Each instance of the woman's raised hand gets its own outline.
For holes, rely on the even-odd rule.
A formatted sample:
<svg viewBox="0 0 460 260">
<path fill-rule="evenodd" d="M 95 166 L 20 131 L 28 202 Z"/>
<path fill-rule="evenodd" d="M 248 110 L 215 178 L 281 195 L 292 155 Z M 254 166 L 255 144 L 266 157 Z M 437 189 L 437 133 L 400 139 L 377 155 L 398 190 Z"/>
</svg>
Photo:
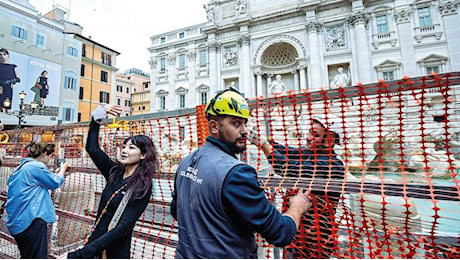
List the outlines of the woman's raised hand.
<svg viewBox="0 0 460 260">
<path fill-rule="evenodd" d="M 115 105 L 108 104 L 104 105 L 104 107 L 106 110 L 107 114 L 110 114 L 116 117 L 119 117 L 122 111 L 122 110 L 121 106 Z"/>
</svg>

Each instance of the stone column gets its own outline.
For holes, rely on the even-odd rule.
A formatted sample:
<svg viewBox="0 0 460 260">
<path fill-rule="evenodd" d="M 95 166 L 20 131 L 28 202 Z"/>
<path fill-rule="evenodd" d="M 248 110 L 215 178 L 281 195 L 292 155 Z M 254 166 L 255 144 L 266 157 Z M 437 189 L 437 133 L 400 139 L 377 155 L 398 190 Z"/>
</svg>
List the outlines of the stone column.
<svg viewBox="0 0 460 260">
<path fill-rule="evenodd" d="M 245 96 L 248 97 L 253 97 L 256 95 L 255 90 L 251 84 L 251 78 L 250 55 L 249 48 L 250 40 L 250 36 L 247 34 L 245 34 L 240 36 L 238 40 L 238 44 L 239 44 L 241 49 L 240 70 L 240 90 L 246 94 Z"/>
<path fill-rule="evenodd" d="M 460 5 L 459 1 L 451 0 L 440 2 L 439 6 L 442 17 L 445 30 L 445 35 L 447 42 L 448 56 L 450 60 L 451 67 L 451 71 L 460 71 L 460 48 L 456 44 L 460 43 L 459 24 L 459 20 L 460 22 L 458 11 Z"/>
<path fill-rule="evenodd" d="M 306 29 L 308 33 L 310 64 L 310 68 L 309 74 L 310 72 L 309 82 L 311 82 L 311 88 L 315 89 L 319 89 L 323 85 L 322 80 L 327 77 L 323 72 L 321 68 L 321 64 L 320 51 L 321 47 L 319 46 L 318 33 L 321 31 L 322 25 L 316 21 L 311 21 L 306 23 Z M 300 88 L 306 88 L 308 87 L 301 82 L 300 83 Z"/>
<path fill-rule="evenodd" d="M 217 81 L 218 81 L 217 76 L 217 70 L 218 68 L 217 63 L 218 65 L 217 58 L 217 52 L 218 52 L 220 48 L 220 44 L 216 41 L 212 40 L 208 42 L 209 62 L 209 79 L 210 91 L 211 95 L 218 90 L 218 86 Z"/>
<path fill-rule="evenodd" d="M 257 85 L 256 87 L 257 91 L 256 96 L 262 96 L 264 95 L 263 90 L 263 85 L 262 74 L 259 70 L 256 74 L 257 81 L 256 79 Z"/>
<path fill-rule="evenodd" d="M 198 104 L 197 100 L 195 99 L 197 98 L 196 91 L 196 51 L 194 48 L 190 48 L 192 49 L 189 49 L 186 55 L 187 55 L 188 64 L 187 65 L 188 75 L 187 75 L 189 83 L 190 88 L 190 92 L 188 92 L 192 95 L 188 95 L 188 98 L 190 103 L 188 104 Z"/>
<path fill-rule="evenodd" d="M 417 70 L 416 63 L 416 59 L 414 49 L 413 26 L 411 22 L 412 11 L 409 7 L 408 9 L 399 10 L 395 11 L 395 18 L 399 34 L 397 38 L 399 38 L 400 48 L 401 55 L 403 72 L 401 70 L 401 76 L 406 75 L 411 76 L 418 75 Z"/>
<path fill-rule="evenodd" d="M 272 78 L 273 74 L 267 74 L 267 82 L 266 87 L 267 85 L 266 93 L 267 91 L 267 96 L 269 95 L 268 90 L 268 85 L 269 87 L 272 82 Z"/>
<path fill-rule="evenodd" d="M 299 83 L 299 71 L 295 69 L 294 68 L 291 72 L 292 75 L 293 73 L 294 79 L 294 91 L 296 91 L 300 89 L 300 84 L 302 83 Z"/>
<path fill-rule="evenodd" d="M 303 65 L 299 65 L 298 69 L 300 77 L 300 88 L 298 89 L 307 89 L 308 87 L 307 85 L 305 68 L 307 68 Z"/>
<path fill-rule="evenodd" d="M 348 19 L 349 25 L 354 27 L 354 37 L 351 39 L 355 42 L 357 54 L 357 60 L 356 64 L 353 64 L 353 69 L 359 71 L 359 78 L 353 78 L 354 82 L 369 83 L 373 82 L 372 77 L 372 68 L 370 58 L 370 52 L 368 39 L 366 31 L 366 27 L 369 20 L 369 15 L 363 11 L 354 11 Z"/>
<path fill-rule="evenodd" d="M 156 82 L 157 62 L 157 57 L 155 56 L 151 57 L 150 57 L 149 63 L 150 67 L 150 81 L 151 85 L 150 90 L 150 111 L 151 113 L 155 111 L 156 109 L 155 105 L 157 101 L 156 99 L 157 99 L 155 92 L 156 90 Z"/>
<path fill-rule="evenodd" d="M 167 58 L 168 66 L 168 88 L 170 93 L 171 94 L 167 96 L 166 100 L 167 104 L 166 107 L 170 109 L 177 109 L 175 99 L 176 98 L 175 91 L 175 74 L 176 70 L 175 67 L 176 55 L 174 52 L 169 54 Z M 169 104 L 173 104 L 172 106 Z"/>
</svg>

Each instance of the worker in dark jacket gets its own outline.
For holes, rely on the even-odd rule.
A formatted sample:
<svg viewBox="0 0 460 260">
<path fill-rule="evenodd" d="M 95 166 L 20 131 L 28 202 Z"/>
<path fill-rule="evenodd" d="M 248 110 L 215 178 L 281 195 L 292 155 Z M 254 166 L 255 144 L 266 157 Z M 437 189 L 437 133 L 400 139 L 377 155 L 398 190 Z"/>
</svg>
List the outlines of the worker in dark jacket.
<svg viewBox="0 0 460 260">
<path fill-rule="evenodd" d="M 291 199 L 289 208 L 283 216 L 266 198 L 264 189 L 259 186 L 256 169 L 237 159 L 236 154 L 242 153 L 246 147 L 246 141 L 248 133 L 247 124 L 250 114 L 247 102 L 236 90 L 230 88 L 216 94 L 208 103 L 205 110 L 207 118 L 210 135 L 204 145 L 182 160 L 176 172 L 171 212 L 174 218 L 178 221 L 179 239 L 176 251 L 176 258 L 257 258 L 257 248 L 254 232 L 261 234 L 268 242 L 278 246 L 288 245 L 297 231 L 301 216 L 310 206 L 307 193 L 300 189 L 298 194 Z"/>
<path fill-rule="evenodd" d="M 312 119 L 310 133 L 307 137 L 307 146 L 299 148 L 281 145 L 273 141 L 258 137 L 254 132 L 250 134 L 250 142 L 261 148 L 267 157 L 268 161 L 272 163 L 276 172 L 283 176 L 301 178 L 307 183 L 314 183 L 319 180 L 323 182 L 316 182 L 325 185 L 315 185 L 311 192 L 312 207 L 303 215 L 299 232 L 285 251 L 285 258 L 306 258 L 310 259 L 325 258 L 330 258 L 334 251 L 334 242 L 337 238 L 337 224 L 334 219 L 340 196 L 340 192 L 345 170 L 343 164 L 337 157 L 333 147 L 343 139 L 343 126 L 340 118 L 330 115 L 314 115 Z M 285 202 L 296 192 L 288 189 L 285 198 Z"/>
</svg>

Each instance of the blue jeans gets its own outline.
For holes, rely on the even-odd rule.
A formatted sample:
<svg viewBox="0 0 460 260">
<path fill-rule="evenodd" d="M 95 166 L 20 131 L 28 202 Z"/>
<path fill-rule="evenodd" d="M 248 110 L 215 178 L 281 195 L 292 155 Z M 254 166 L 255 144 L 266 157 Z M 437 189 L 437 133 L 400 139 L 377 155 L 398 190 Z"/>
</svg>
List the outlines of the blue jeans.
<svg viewBox="0 0 460 260">
<path fill-rule="evenodd" d="M 22 259 L 48 259 L 48 240 L 47 223 L 40 218 L 36 218 L 26 230 L 20 233 L 13 236 L 18 246 L 20 253 Z"/>
</svg>

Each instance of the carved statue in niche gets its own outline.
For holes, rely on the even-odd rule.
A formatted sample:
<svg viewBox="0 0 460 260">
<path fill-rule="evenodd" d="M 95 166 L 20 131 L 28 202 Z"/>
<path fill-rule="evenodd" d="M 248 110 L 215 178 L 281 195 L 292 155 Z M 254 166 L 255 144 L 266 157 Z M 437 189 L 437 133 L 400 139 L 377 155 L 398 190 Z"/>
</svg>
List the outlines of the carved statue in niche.
<svg viewBox="0 0 460 260">
<path fill-rule="evenodd" d="M 238 60 L 237 53 L 236 54 L 236 49 L 229 48 L 225 48 L 224 52 L 223 53 L 224 59 L 224 63 L 227 65 L 236 65 Z"/>
<path fill-rule="evenodd" d="M 236 10 L 239 15 L 243 15 L 246 14 L 247 10 L 247 5 L 246 0 L 237 0 L 236 5 Z"/>
<path fill-rule="evenodd" d="M 345 72 L 343 67 L 339 67 L 337 70 L 337 74 L 334 77 L 330 83 L 330 88 L 335 89 L 341 87 L 345 87 L 350 85 L 351 83 L 351 77 L 349 71 Z"/>
<path fill-rule="evenodd" d="M 284 83 L 281 79 L 281 75 L 276 75 L 276 79 L 268 86 L 268 92 L 270 96 L 273 96 L 281 94 L 285 92 L 286 91 L 286 87 Z"/>
<path fill-rule="evenodd" d="M 236 90 L 238 90 L 238 88 L 235 83 L 235 81 L 231 81 L 229 87 L 228 86 L 229 89 L 232 88 Z"/>
<path fill-rule="evenodd" d="M 327 36 L 326 43 L 326 47 L 328 50 L 343 47 L 345 46 L 345 30 L 341 27 L 333 27 L 331 28 L 327 28 L 326 30 Z"/>
<path fill-rule="evenodd" d="M 203 6 L 206 11 L 207 19 L 210 22 L 214 22 L 214 7 L 208 4 L 204 4 Z"/>
</svg>

